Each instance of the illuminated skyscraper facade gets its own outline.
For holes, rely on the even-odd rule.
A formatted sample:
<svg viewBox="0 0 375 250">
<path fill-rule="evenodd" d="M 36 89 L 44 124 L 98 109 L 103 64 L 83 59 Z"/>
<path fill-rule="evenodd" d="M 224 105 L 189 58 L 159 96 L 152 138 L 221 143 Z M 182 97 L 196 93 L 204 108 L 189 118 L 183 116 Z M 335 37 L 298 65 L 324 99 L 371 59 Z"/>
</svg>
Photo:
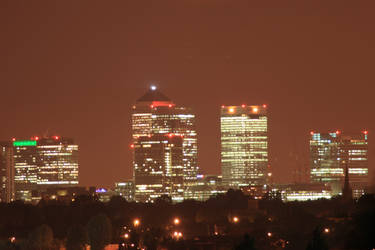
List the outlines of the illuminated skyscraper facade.
<svg viewBox="0 0 375 250">
<path fill-rule="evenodd" d="M 38 170 L 38 160 L 39 158 L 37 152 L 37 140 L 24 140 L 22 141 L 13 141 L 14 173 L 15 171 L 14 178 L 15 196 L 15 200 L 23 200 L 27 202 L 32 202 L 32 192 L 36 189 L 38 177 L 37 178 Z"/>
<path fill-rule="evenodd" d="M 143 202 L 152 202 L 159 197 L 163 195 L 167 195 L 171 197 L 173 202 L 179 202 L 183 200 L 184 188 L 183 153 L 183 140 L 182 136 L 170 134 L 159 134 L 148 137 L 148 136 L 139 137 L 132 146 L 134 151 L 134 169 L 135 197 L 136 201 Z"/>
<path fill-rule="evenodd" d="M 126 181 L 117 182 L 116 181 L 114 190 L 116 194 L 124 198 L 129 202 L 134 201 L 135 197 L 135 195 L 134 180 L 124 180 Z"/>
<path fill-rule="evenodd" d="M 31 140 L 17 140 L 13 141 L 13 153 L 14 175 L 15 199 L 29 202 L 33 202 L 33 192 L 43 190 L 47 188 L 62 186 L 66 187 L 78 185 L 78 145 L 74 144 L 72 139 L 62 138 L 58 136 L 47 138 L 42 138 L 36 137 Z"/>
<path fill-rule="evenodd" d="M 310 141 L 310 153 L 311 181 L 317 183 L 317 182 L 324 183 L 331 185 L 332 189 L 335 194 L 341 193 L 344 179 L 345 168 L 348 167 L 350 184 L 353 190 L 353 196 L 358 197 L 363 194 L 365 189 L 368 184 L 368 131 L 363 131 L 362 133 L 350 134 L 341 133 L 340 131 L 329 133 L 321 133 L 311 132 Z"/>
<path fill-rule="evenodd" d="M 190 108 L 176 106 L 171 100 L 154 87 L 150 87 L 152 88 L 143 96 L 139 99 L 133 107 L 132 118 L 132 131 L 133 143 L 136 144 L 138 139 L 143 136 L 166 135 L 171 134 L 179 136 L 182 136 L 182 155 L 183 177 L 183 183 L 185 187 L 187 187 L 195 185 L 198 172 L 197 161 L 197 136 L 195 126 L 195 116 Z"/>
<path fill-rule="evenodd" d="M 262 186 L 266 185 L 268 161 L 268 139 L 267 106 L 253 105 L 251 106 L 243 105 L 241 106 L 222 106 L 221 111 L 221 163 L 223 184 L 231 188 L 239 188 L 247 186 Z"/>
<path fill-rule="evenodd" d="M 56 136 L 49 138 L 43 138 L 37 141 L 37 150 L 40 163 L 38 166 L 38 177 L 37 184 L 41 186 L 71 186 L 78 185 L 78 172 L 79 168 L 78 159 L 78 145 L 76 145 L 72 139 L 62 138 L 58 136 Z"/>
<path fill-rule="evenodd" d="M 0 142 L 0 202 L 9 202 L 13 200 L 14 196 L 14 177 L 13 156 L 13 148 L 11 143 L 9 142 Z"/>
</svg>

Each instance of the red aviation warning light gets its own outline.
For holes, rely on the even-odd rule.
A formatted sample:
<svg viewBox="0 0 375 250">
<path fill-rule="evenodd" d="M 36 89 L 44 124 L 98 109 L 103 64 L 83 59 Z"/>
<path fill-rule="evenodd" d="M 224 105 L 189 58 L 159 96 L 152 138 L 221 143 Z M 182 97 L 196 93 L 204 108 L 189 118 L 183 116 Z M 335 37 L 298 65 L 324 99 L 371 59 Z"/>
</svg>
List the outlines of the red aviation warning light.
<svg viewBox="0 0 375 250">
<path fill-rule="evenodd" d="M 314 135 L 314 131 L 310 131 L 310 135 Z"/>
<path fill-rule="evenodd" d="M 130 147 L 132 150 L 134 148 L 134 144 L 131 144 Z"/>
<path fill-rule="evenodd" d="M 244 108 L 247 106 L 244 104 L 242 104 L 241 107 Z"/>
<path fill-rule="evenodd" d="M 16 138 L 12 138 L 13 143 L 15 140 L 16 142 Z"/>
<path fill-rule="evenodd" d="M 364 133 L 362 134 L 368 135 L 368 131 L 366 130 L 362 132 Z"/>
<path fill-rule="evenodd" d="M 267 105 L 265 104 L 261 105 L 264 107 L 262 108 L 267 108 Z"/>
<path fill-rule="evenodd" d="M 334 133 L 336 133 L 338 135 L 342 132 L 338 130 Z"/>
</svg>

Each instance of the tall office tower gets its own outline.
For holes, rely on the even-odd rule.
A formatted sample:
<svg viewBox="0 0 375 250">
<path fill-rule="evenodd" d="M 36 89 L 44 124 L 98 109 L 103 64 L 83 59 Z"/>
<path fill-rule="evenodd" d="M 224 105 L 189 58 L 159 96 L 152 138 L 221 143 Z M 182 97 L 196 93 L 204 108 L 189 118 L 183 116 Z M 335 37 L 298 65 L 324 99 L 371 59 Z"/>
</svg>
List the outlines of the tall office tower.
<svg viewBox="0 0 375 250">
<path fill-rule="evenodd" d="M 32 202 L 32 191 L 36 190 L 37 180 L 38 167 L 37 140 L 18 140 L 13 142 L 14 171 L 14 180 L 15 196 L 15 200 L 23 200 L 27 202 Z"/>
<path fill-rule="evenodd" d="M 368 131 L 363 131 L 362 133 L 350 134 L 342 133 L 339 131 L 331 133 L 321 133 L 311 132 L 310 141 L 310 153 L 311 181 L 330 184 L 334 193 L 337 194 L 341 193 L 342 187 L 344 182 L 345 168 L 348 167 L 349 178 L 353 191 L 353 197 L 358 197 L 362 195 L 368 183 Z"/>
<path fill-rule="evenodd" d="M 37 141 L 37 151 L 39 159 L 38 170 L 38 178 L 37 183 L 39 188 L 61 186 L 73 186 L 78 185 L 78 173 L 79 169 L 78 158 L 78 146 L 74 143 L 73 139 L 67 138 L 63 138 L 59 136 L 54 136 L 47 138 L 42 138 Z"/>
<path fill-rule="evenodd" d="M 15 198 L 29 202 L 33 201 L 33 191 L 40 191 L 47 188 L 56 187 L 66 187 L 78 185 L 78 145 L 74 144 L 72 139 L 62 138 L 58 136 L 43 138 L 35 137 L 30 140 L 17 140 L 13 141 L 13 151 L 15 175 L 14 174 Z"/>
<path fill-rule="evenodd" d="M 183 200 L 183 194 L 184 190 L 183 181 L 184 174 L 183 169 L 183 137 L 179 135 L 169 134 L 158 134 L 151 136 L 143 136 L 138 138 L 132 146 L 134 151 L 134 170 L 135 192 L 135 200 L 141 202 L 152 202 L 159 197 L 163 195 L 169 195 L 175 203 Z"/>
<path fill-rule="evenodd" d="M 0 142 L 0 202 L 9 202 L 13 200 L 14 194 L 14 177 L 13 156 L 13 148 L 11 143 L 9 142 Z"/>
<path fill-rule="evenodd" d="M 268 161 L 268 137 L 267 114 L 267 109 L 266 105 L 253 105 L 251 106 L 243 105 L 241 106 L 222 106 L 221 111 L 221 161 L 223 185 L 232 188 L 239 188 L 247 186 L 262 186 L 266 185 Z"/>
<path fill-rule="evenodd" d="M 185 187 L 193 186 L 196 182 L 196 177 L 198 173 L 197 158 L 197 136 L 195 126 L 195 116 L 190 108 L 176 106 L 172 101 L 158 90 L 155 86 L 151 86 L 150 90 L 146 94 L 139 98 L 133 107 L 132 118 L 132 131 L 133 143 L 135 143 L 139 137 L 144 136 L 164 135 L 169 134 L 179 135 L 183 136 L 182 147 L 183 172 L 184 184 Z"/>
</svg>

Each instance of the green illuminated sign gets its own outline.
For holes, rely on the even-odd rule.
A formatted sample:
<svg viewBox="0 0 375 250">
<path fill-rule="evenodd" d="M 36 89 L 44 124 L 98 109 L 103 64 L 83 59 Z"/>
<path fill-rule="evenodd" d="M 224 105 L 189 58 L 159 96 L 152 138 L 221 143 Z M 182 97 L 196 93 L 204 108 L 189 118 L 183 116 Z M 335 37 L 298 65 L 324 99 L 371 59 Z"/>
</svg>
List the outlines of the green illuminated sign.
<svg viewBox="0 0 375 250">
<path fill-rule="evenodd" d="M 13 142 L 13 146 L 35 146 L 37 145 L 37 141 L 33 140 L 28 140 L 24 141 L 15 141 Z"/>
</svg>

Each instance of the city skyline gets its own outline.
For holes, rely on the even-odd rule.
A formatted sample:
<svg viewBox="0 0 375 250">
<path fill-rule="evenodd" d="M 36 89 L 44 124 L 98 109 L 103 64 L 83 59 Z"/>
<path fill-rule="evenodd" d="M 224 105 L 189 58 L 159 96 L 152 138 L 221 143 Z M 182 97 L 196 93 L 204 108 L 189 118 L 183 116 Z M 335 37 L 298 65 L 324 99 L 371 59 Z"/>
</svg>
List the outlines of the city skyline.
<svg viewBox="0 0 375 250">
<path fill-rule="evenodd" d="M 241 109 L 248 107 L 252 108 L 256 107 L 260 109 L 267 109 L 269 108 L 267 104 L 265 104 L 257 106 L 252 105 L 248 106 L 247 104 L 242 104 L 237 106 L 235 105 L 221 105 L 221 106 L 217 108 L 220 109 L 222 114 L 224 107 L 224 109 L 228 109 L 228 113 L 230 108 L 237 108 Z M 133 174 L 120 179 L 120 178 L 115 179 L 114 181 L 108 184 L 93 183 L 89 185 L 85 185 L 87 186 L 93 186 L 112 188 L 115 182 L 120 182 L 126 180 L 130 178 L 134 178 Z M 165 106 L 171 108 L 171 107 L 179 109 L 186 109 L 183 107 L 176 106 L 176 104 L 163 94 L 163 98 L 167 98 L 166 102 L 164 104 L 161 102 L 157 102 L 156 105 L 162 105 L 159 107 Z M 159 84 L 150 83 L 144 88 L 150 92 L 157 90 L 156 92 L 160 93 L 159 88 L 159 87 L 163 85 L 159 83 Z M 218 170 L 209 172 L 201 169 L 199 173 L 202 173 L 206 175 L 214 174 L 218 175 L 222 175 L 222 165 L 221 165 Z M 373 180 L 375 176 L 371 175 L 373 171 L 370 165 L 369 164 L 368 172 L 369 170 L 369 175 L 368 179 L 370 185 L 373 185 Z M 277 170 L 273 169 L 269 164 L 266 172 L 276 172 L 276 174 L 272 178 L 277 180 L 278 178 L 277 174 Z M 134 136 L 138 137 L 142 137 L 143 136 L 148 135 L 149 132 L 145 131 L 143 131 L 143 135 L 141 131 L 138 135 L 136 131 L 134 135 L 133 134 L 133 139 L 134 141 Z M 39 139 L 48 138 L 48 136 L 34 136 L 38 133 L 32 133 L 35 135 L 31 137 L 29 137 L 29 140 L 36 140 L 35 138 Z M 276 181 L 276 183 L 286 183 L 299 182 L 298 178 L 299 178 L 301 177 L 298 177 L 297 178 L 289 181 Z M 312 129 L 309 133 L 306 133 L 306 145 L 308 145 L 309 141 L 309 137 L 314 133 Z M 329 129 L 325 131 L 334 131 L 330 134 L 334 133 L 338 133 L 338 131 L 341 133 L 346 131 L 334 129 Z M 302 162 L 307 165 L 309 164 L 309 160 L 308 159 L 312 156 L 309 156 L 309 152 L 307 152 L 305 156 L 306 157 L 307 161 Z M 288 174 L 292 174 L 292 171 L 301 171 L 301 169 L 305 167 L 304 166 L 300 164 L 299 169 L 292 169 L 290 173 Z M 134 142 L 130 141 L 128 145 L 131 151 L 133 147 Z M 369 132 L 367 129 L 363 129 L 361 133 L 366 133 L 366 139 Z M 17 137 L 12 137 L 12 139 L 7 142 L 12 143 L 12 141 L 19 140 L 15 138 Z M 148 109 L 149 107 L 150 109 L 149 104 L 153 102 L 148 103 L 147 101 L 145 102 Z M 298 159 L 299 158 L 305 157 L 304 156 L 300 154 L 301 155 L 296 155 Z M 272 154 L 271 156 L 268 152 L 268 158 L 272 158 Z M 132 109 L 134 110 L 136 106 L 132 105 Z M 157 106 L 151 108 L 156 110 Z M 23 139 L 23 141 L 27 142 L 28 140 Z M 147 95 L 147 91 L 145 95 L 145 96 L 141 97 L 143 98 Z M 296 161 L 292 163 L 298 163 L 297 159 Z M 134 171 L 133 165 L 132 167 L 132 171 Z M 269 138 L 267 138 L 267 143 L 269 140 Z M 219 161 L 221 158 L 219 154 L 219 156 Z M 184 113 L 187 110 L 183 110 Z M 84 184 L 79 183 L 81 184 L 79 185 L 84 185 Z M 141 104 L 140 106 L 142 106 L 142 101 Z M 53 136 L 56 137 L 60 137 L 58 136 Z M 155 130 L 155 128 L 152 129 Z M 198 137 L 195 138 L 199 138 L 199 136 Z"/>
<path fill-rule="evenodd" d="M 191 107 L 196 111 L 199 155 L 199 166 L 205 173 L 220 174 L 220 106 L 263 103 L 269 106 L 270 165 L 276 182 L 293 182 L 292 172 L 302 164 L 289 164 L 298 156 L 300 162 L 308 164 L 309 130 L 328 131 L 335 127 L 345 132 L 369 130 L 369 162 L 370 180 L 374 184 L 373 169 L 375 156 L 371 135 L 375 128 L 375 119 L 372 115 L 374 83 L 375 79 L 372 67 L 375 51 L 372 45 L 375 41 L 373 13 L 374 3 L 353 5 L 336 1 L 325 3 L 323 8 L 317 3 L 300 3 L 293 7 L 276 3 L 254 3 L 250 6 L 242 2 L 232 6 L 226 3 L 210 2 L 200 5 L 183 1 L 176 10 L 163 3 L 147 9 L 142 3 L 129 3 L 116 7 L 77 3 L 76 9 L 63 3 L 56 11 L 54 6 L 37 4 L 25 8 L 19 3 L 9 3 L 2 14 L 7 24 L 5 39 L 0 42 L 5 51 L 1 66 L 0 81 L 2 85 L 0 102 L 3 121 L 0 131 L 0 140 L 7 140 L 13 137 L 26 138 L 34 134 L 42 134 L 46 131 L 75 138 L 80 147 L 80 183 L 85 186 L 96 185 L 107 186 L 132 176 L 130 142 L 130 121 L 131 107 L 138 96 L 142 94 L 152 80 L 159 81 L 159 88 L 179 104 Z M 80 15 L 78 9 L 85 9 L 87 15 Z M 98 20 L 98 14 L 105 18 Z"/>
</svg>

